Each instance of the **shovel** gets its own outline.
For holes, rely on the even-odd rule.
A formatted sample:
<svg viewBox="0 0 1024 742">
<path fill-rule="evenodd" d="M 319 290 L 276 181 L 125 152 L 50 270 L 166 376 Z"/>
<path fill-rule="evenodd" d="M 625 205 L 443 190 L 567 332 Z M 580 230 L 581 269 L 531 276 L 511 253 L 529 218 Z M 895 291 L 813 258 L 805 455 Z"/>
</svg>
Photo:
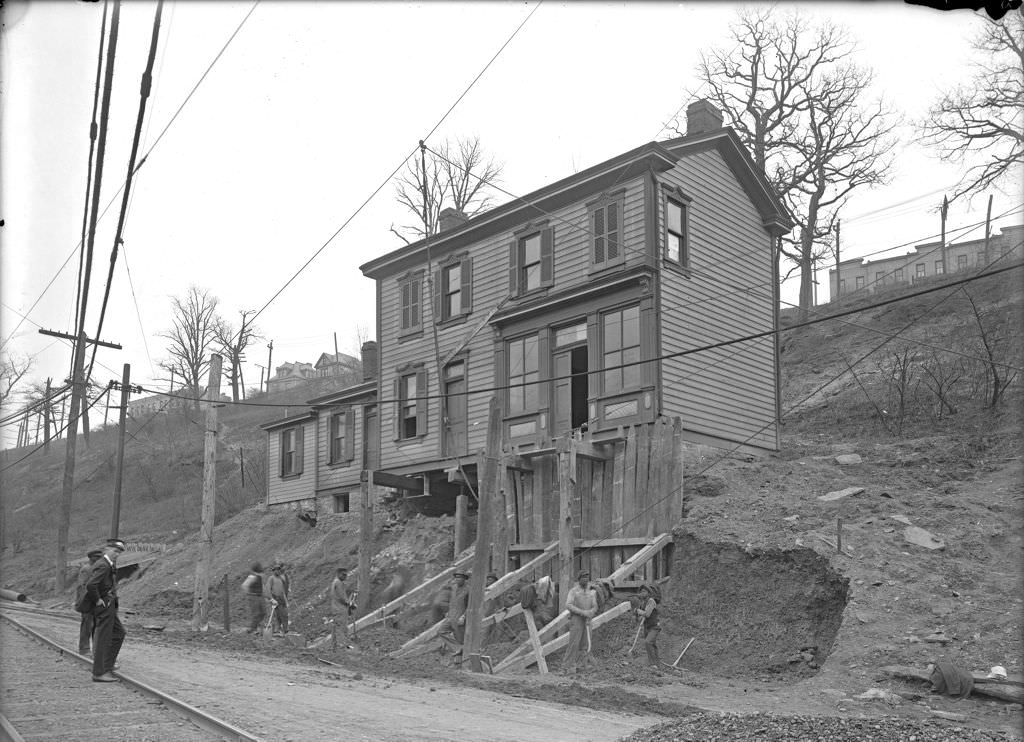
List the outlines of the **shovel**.
<svg viewBox="0 0 1024 742">
<path fill-rule="evenodd" d="M 276 605 L 272 606 L 270 614 L 266 625 L 263 631 L 263 636 L 264 640 L 272 640 L 273 636 L 273 631 L 272 626 L 274 617 L 274 613 L 276 609 Z"/>
<path fill-rule="evenodd" d="M 643 623 L 642 621 L 638 623 L 637 630 L 633 643 L 628 653 L 630 655 L 632 655 L 636 648 L 643 627 Z"/>
</svg>

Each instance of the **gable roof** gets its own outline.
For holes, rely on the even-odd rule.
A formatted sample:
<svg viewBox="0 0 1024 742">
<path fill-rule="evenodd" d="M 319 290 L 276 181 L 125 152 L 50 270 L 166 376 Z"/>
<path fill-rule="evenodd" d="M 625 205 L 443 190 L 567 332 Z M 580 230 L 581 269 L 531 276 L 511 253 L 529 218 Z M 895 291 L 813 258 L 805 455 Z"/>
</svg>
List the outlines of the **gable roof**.
<svg viewBox="0 0 1024 742">
<path fill-rule="evenodd" d="M 471 218 L 458 227 L 391 251 L 360 266 L 364 275 L 376 279 L 398 274 L 425 263 L 428 245 L 434 259 L 497 233 L 508 231 L 586 196 L 651 171 L 660 172 L 670 169 L 683 157 L 712 149 L 719 151 L 762 217 L 764 226 L 786 233 L 795 225 L 784 204 L 775 195 L 769 183 L 735 133 L 727 126 L 708 133 L 681 137 L 663 142 L 650 142 Z"/>
</svg>

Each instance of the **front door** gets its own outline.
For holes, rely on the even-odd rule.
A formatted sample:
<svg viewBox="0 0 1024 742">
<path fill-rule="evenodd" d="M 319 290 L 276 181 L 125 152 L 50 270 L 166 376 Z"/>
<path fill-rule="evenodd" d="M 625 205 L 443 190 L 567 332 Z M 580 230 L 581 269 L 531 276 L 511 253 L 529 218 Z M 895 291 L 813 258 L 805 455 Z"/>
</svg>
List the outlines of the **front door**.
<svg viewBox="0 0 1024 742">
<path fill-rule="evenodd" d="M 467 388 L 464 362 L 460 361 L 449 365 L 445 369 L 445 381 L 443 454 L 447 456 L 462 456 L 468 452 L 467 425 Z"/>
<path fill-rule="evenodd" d="M 558 435 L 578 428 L 588 420 L 588 356 L 586 343 L 566 349 L 557 351 L 553 357 L 554 395 L 553 405 L 554 413 L 554 422 L 553 434 Z"/>
</svg>

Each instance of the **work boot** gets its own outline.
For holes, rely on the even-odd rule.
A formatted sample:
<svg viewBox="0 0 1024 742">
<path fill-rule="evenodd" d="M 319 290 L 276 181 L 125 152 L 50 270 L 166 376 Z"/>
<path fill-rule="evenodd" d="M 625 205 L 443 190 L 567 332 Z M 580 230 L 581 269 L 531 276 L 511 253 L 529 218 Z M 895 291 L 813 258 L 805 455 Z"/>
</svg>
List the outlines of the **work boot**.
<svg viewBox="0 0 1024 742">
<path fill-rule="evenodd" d="M 92 678 L 93 682 L 119 682 L 119 679 L 108 672 L 98 676 L 94 675 Z"/>
</svg>

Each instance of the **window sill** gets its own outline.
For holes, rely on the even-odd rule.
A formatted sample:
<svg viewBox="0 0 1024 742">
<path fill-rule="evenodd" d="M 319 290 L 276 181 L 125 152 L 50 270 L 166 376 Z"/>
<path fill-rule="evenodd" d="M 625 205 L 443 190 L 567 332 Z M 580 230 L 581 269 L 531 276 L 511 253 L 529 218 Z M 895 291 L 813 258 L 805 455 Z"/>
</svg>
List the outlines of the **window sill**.
<svg viewBox="0 0 1024 742">
<path fill-rule="evenodd" d="M 594 277 L 612 273 L 624 268 L 626 264 L 624 258 L 613 262 L 606 262 L 599 265 L 592 263 L 588 270 L 588 276 Z"/>
<path fill-rule="evenodd" d="M 426 434 L 425 434 L 407 438 L 394 439 L 395 445 L 401 447 L 408 445 L 417 444 L 422 443 L 426 438 Z"/>
<path fill-rule="evenodd" d="M 466 323 L 469 317 L 469 313 L 465 313 L 456 316 L 441 320 L 436 323 L 438 328 L 445 328 L 460 325 Z"/>
<path fill-rule="evenodd" d="M 348 460 L 344 460 L 332 462 L 328 462 L 327 467 L 330 469 L 337 469 L 350 467 L 355 459 L 350 459 Z"/>
<path fill-rule="evenodd" d="M 689 264 L 690 263 L 679 263 L 663 257 L 662 262 L 664 267 L 689 279 L 693 277 L 693 270 Z"/>
<path fill-rule="evenodd" d="M 292 480 L 300 478 L 302 475 L 302 471 L 294 473 L 280 475 L 279 478 L 283 480 Z"/>
<path fill-rule="evenodd" d="M 548 285 L 517 294 L 514 298 L 517 301 L 527 301 L 536 298 L 546 296 L 550 291 L 553 285 Z"/>
<path fill-rule="evenodd" d="M 423 328 L 420 326 L 412 330 L 407 330 L 399 333 L 397 337 L 398 342 L 402 342 L 411 339 L 422 337 L 423 333 Z"/>
</svg>

